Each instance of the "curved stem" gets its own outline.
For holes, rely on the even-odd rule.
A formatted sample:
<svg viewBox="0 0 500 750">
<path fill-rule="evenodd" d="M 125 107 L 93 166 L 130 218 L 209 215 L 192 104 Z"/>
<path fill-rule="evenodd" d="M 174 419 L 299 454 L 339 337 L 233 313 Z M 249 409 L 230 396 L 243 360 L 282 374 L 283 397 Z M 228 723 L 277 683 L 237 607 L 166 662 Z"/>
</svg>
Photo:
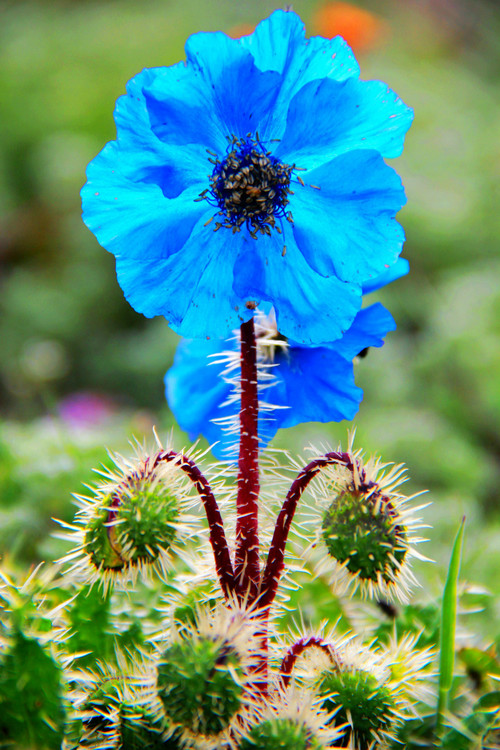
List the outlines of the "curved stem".
<svg viewBox="0 0 500 750">
<path fill-rule="evenodd" d="M 268 607 L 274 599 L 284 566 L 284 555 L 289 532 L 298 503 L 303 493 L 313 478 L 326 466 L 332 464 L 342 464 L 353 470 L 352 456 L 348 453 L 340 452 L 331 452 L 315 459 L 302 469 L 292 484 L 287 494 L 277 519 L 265 569 L 263 574 L 259 606 Z"/>
<path fill-rule="evenodd" d="M 223 594 L 228 599 L 235 590 L 235 582 L 234 573 L 224 529 L 222 517 L 216 500 L 208 481 L 191 458 L 173 451 L 167 451 L 156 454 L 152 459 L 146 459 L 143 477 L 136 473 L 128 477 L 125 481 L 132 479 L 139 479 L 152 473 L 161 461 L 174 462 L 188 477 L 194 485 L 203 503 L 209 527 L 209 536 L 214 556 L 215 565 L 219 581 Z M 113 521 L 115 513 L 112 509 L 119 507 L 121 500 L 121 494 L 119 489 L 115 492 L 107 521 Z"/>
<path fill-rule="evenodd" d="M 297 658 L 306 650 L 311 647 L 321 648 L 329 656 L 332 662 L 338 662 L 339 659 L 333 646 L 319 636 L 310 636 L 301 638 L 290 647 L 282 661 L 280 669 L 280 676 L 283 687 L 286 688 L 290 681 L 292 672 Z"/>
<path fill-rule="evenodd" d="M 240 594 L 250 603 L 254 601 L 258 593 L 260 573 L 258 523 L 259 472 L 258 455 L 259 446 L 258 439 L 258 402 L 257 357 L 254 322 L 252 318 L 241 325 L 241 397 L 240 420 L 240 443 L 238 465 L 237 519 L 236 534 L 235 575 Z"/>
</svg>

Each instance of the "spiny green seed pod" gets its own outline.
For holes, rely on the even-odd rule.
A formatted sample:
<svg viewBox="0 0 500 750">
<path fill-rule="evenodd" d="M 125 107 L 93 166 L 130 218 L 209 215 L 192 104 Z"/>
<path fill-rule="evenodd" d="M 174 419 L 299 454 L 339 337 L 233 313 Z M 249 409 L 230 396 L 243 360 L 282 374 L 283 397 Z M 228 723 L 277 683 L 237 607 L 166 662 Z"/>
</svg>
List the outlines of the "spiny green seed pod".
<svg viewBox="0 0 500 750">
<path fill-rule="evenodd" d="M 241 704 L 243 672 L 237 652 L 228 641 L 202 636 L 180 639 L 165 650 L 158 665 L 157 687 L 159 696 L 169 719 L 195 735 L 215 736 L 227 728 Z"/>
<path fill-rule="evenodd" d="M 396 702 L 390 689 L 369 672 L 353 668 L 339 668 L 322 674 L 318 687 L 320 695 L 327 696 L 323 704 L 324 709 L 331 712 L 336 711 L 332 721 L 339 727 L 347 723 L 350 727 L 339 742 L 339 747 L 352 747 L 358 750 L 368 750 L 377 742 L 389 737 L 396 718 Z"/>
<path fill-rule="evenodd" d="M 190 495 L 193 491 L 193 484 L 175 460 L 167 460 L 169 453 L 161 451 L 151 456 L 143 456 L 130 461 L 114 456 L 117 469 L 104 474 L 107 481 L 94 489 L 92 497 L 76 496 L 80 507 L 74 525 L 61 524 L 71 531 L 66 537 L 77 544 L 61 561 L 73 564 L 68 572 L 75 571 L 81 578 L 85 574 L 89 583 L 99 582 L 106 588 L 118 578 L 135 577 L 140 570 L 156 568 L 164 569 L 170 564 L 174 554 L 181 553 L 184 543 L 194 532 L 197 519 L 186 512 L 191 504 Z"/>
<path fill-rule="evenodd" d="M 337 587 L 343 583 L 354 588 L 359 587 L 362 594 L 379 599 L 397 598 L 407 603 L 409 590 L 416 582 L 410 568 L 411 558 L 426 559 L 416 551 L 415 545 L 424 540 L 414 535 L 415 530 L 423 527 L 414 513 L 426 506 L 408 507 L 407 502 L 417 495 L 406 497 L 398 491 L 399 485 L 408 480 L 403 466 L 384 464 L 377 458 L 371 458 L 365 462 L 361 453 L 348 451 L 349 462 L 340 469 L 335 463 L 325 468 L 321 483 L 321 493 L 324 500 L 320 529 L 317 534 L 322 536 L 328 554 L 317 565 L 318 574 L 326 575 L 333 570 L 332 584 Z"/>
<path fill-rule="evenodd" d="M 239 750 L 321 750 L 325 746 L 317 740 L 309 727 L 290 718 L 278 718 L 265 721 L 252 728 L 248 735 L 239 745 Z"/>
<path fill-rule="evenodd" d="M 15 632 L 0 662 L 0 745 L 14 747 L 18 750 L 30 750 L 35 747 L 47 750 L 59 750 L 63 738 L 64 716 L 60 675 L 60 669 L 53 659 L 37 641 L 26 637 L 21 632 Z"/>
<path fill-rule="evenodd" d="M 399 515 L 388 497 L 383 496 L 376 492 L 369 493 L 355 490 L 347 490 L 337 496 L 324 515 L 322 527 L 324 540 L 329 554 L 347 568 L 349 572 L 365 580 L 370 580 L 376 583 L 380 580 L 387 584 L 394 580 L 406 556 L 408 548 L 406 529 L 400 522 Z"/>
<path fill-rule="evenodd" d="M 99 750 L 103 748 L 121 748 L 128 750 L 179 750 L 183 748 L 178 731 L 170 731 L 140 690 L 134 693 L 129 683 L 134 681 L 134 677 L 122 675 L 118 677 L 104 678 L 81 705 L 77 713 L 83 726 L 83 733 L 79 740 L 79 747 Z M 135 679 L 140 681 L 140 676 L 136 675 Z"/>
<path fill-rule="evenodd" d="M 162 552 L 169 549 L 176 536 L 176 524 L 179 514 L 179 502 L 168 486 L 156 483 L 151 486 L 143 479 L 116 498 L 111 498 L 98 509 L 94 517 L 89 520 L 84 539 L 84 549 L 94 566 L 99 569 L 119 569 L 133 565 L 153 563 L 158 559 Z"/>
</svg>

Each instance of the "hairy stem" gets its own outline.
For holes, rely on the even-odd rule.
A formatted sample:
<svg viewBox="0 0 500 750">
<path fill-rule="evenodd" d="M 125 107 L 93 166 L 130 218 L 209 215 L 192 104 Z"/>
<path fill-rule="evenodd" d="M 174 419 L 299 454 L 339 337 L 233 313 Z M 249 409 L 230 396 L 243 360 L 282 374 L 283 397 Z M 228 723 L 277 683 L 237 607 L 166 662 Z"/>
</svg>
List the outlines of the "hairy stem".
<svg viewBox="0 0 500 750">
<path fill-rule="evenodd" d="M 240 444 L 238 466 L 237 515 L 236 536 L 235 575 L 240 595 L 250 604 L 255 600 L 258 594 L 260 575 L 258 524 L 259 473 L 258 454 L 259 447 L 258 438 L 258 393 L 256 344 L 253 318 L 241 325 L 241 396 L 240 419 Z"/>
<path fill-rule="evenodd" d="M 302 469 L 292 484 L 287 494 L 277 520 L 262 580 L 261 591 L 259 602 L 260 607 L 268 607 L 274 600 L 284 567 L 284 555 L 289 532 L 298 503 L 303 493 L 313 478 L 326 466 L 332 464 L 342 464 L 353 470 L 352 456 L 348 453 L 338 452 L 331 452 L 315 459 Z"/>
<path fill-rule="evenodd" d="M 313 647 L 323 650 L 330 658 L 334 663 L 339 661 L 338 657 L 333 646 L 319 636 L 308 636 L 300 639 L 291 646 L 282 661 L 280 669 L 280 676 L 283 687 L 286 688 L 290 681 L 292 672 L 297 658 L 307 649 Z"/>
</svg>

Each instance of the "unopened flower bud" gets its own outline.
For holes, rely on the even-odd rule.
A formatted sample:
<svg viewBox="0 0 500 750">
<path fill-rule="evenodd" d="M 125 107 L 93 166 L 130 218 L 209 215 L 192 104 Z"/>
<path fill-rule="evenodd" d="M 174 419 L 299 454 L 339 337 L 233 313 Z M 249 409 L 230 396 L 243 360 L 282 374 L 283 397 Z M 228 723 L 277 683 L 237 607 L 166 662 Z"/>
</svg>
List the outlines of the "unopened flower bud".
<svg viewBox="0 0 500 750">
<path fill-rule="evenodd" d="M 185 542 L 193 533 L 195 518 L 186 512 L 191 504 L 190 497 L 193 488 L 192 484 L 174 460 L 165 460 L 166 452 L 160 451 L 150 456 L 141 454 L 129 461 L 117 455 L 113 456 L 118 471 L 102 472 L 107 480 L 100 486 L 94 487 L 92 497 L 76 496 L 80 507 L 74 525 L 60 524 L 71 530 L 67 538 L 76 543 L 75 548 L 60 561 L 73 563 L 70 570 L 86 576 L 92 584 L 97 579 L 106 587 L 118 578 L 135 577 L 139 571 L 156 567 L 162 569 L 169 565 L 175 553 L 181 552 Z"/>
<path fill-rule="evenodd" d="M 277 718 L 262 722 L 253 728 L 239 746 L 240 750 L 319 750 L 325 746 L 315 738 L 311 729 L 305 725 L 297 722 L 290 718 Z"/>
<path fill-rule="evenodd" d="M 338 667 L 322 674 L 319 685 L 319 693 L 326 697 L 323 705 L 326 710 L 336 712 L 333 719 L 336 726 L 349 725 L 345 735 L 341 742 L 341 746 L 354 748 L 358 750 L 367 750 L 391 735 L 391 730 L 396 718 L 396 703 L 390 689 L 372 673 L 352 667 Z"/>
<path fill-rule="evenodd" d="M 94 566 L 99 569 L 119 569 L 133 565 L 152 563 L 156 561 L 162 552 L 169 549 L 176 536 L 176 524 L 179 514 L 179 502 L 168 486 L 163 486 L 147 477 L 129 485 L 121 496 L 116 496 L 99 508 L 93 518 L 89 519 L 84 540 L 84 549 Z"/>
<path fill-rule="evenodd" d="M 241 705 L 242 685 L 242 671 L 238 653 L 229 642 L 209 637 L 197 636 L 184 638 L 174 643 L 165 650 L 158 665 L 158 693 L 164 707 L 167 717 L 177 724 L 195 734 L 214 736 L 226 729 Z"/>
<path fill-rule="evenodd" d="M 389 498 L 377 492 L 354 490 L 343 491 L 336 497 L 324 515 L 322 527 L 324 540 L 329 554 L 348 569 L 348 571 L 364 580 L 370 580 L 376 583 L 381 579 L 386 584 L 394 580 L 406 556 L 408 548 L 406 530 Z"/>
<path fill-rule="evenodd" d="M 365 463 L 360 453 L 348 451 L 350 466 L 339 466 L 333 462 L 331 467 L 326 468 L 322 493 L 325 499 L 321 522 L 321 536 L 329 556 L 321 562 L 319 573 L 326 573 L 332 568 L 331 561 L 335 560 L 333 584 L 338 584 L 344 579 L 345 583 L 360 587 L 362 593 L 372 598 L 389 600 L 395 597 L 405 602 L 412 584 L 416 583 L 410 568 L 411 557 L 425 558 L 416 551 L 415 544 L 425 540 L 414 536 L 414 531 L 422 526 L 414 512 L 426 506 L 415 508 L 407 507 L 409 498 L 397 491 L 398 486 L 407 479 L 402 465 L 395 465 L 386 471 L 387 464 L 383 464 L 379 459 L 370 459 Z"/>
</svg>

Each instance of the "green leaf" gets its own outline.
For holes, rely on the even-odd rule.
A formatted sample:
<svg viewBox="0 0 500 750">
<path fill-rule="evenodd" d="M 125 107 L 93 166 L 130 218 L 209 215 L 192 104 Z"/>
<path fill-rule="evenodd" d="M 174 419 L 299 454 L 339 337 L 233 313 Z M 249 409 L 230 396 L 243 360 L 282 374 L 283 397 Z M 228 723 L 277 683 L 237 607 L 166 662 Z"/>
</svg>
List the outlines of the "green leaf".
<svg viewBox="0 0 500 750">
<path fill-rule="evenodd" d="M 87 586 L 83 587 L 74 600 L 68 610 L 68 617 L 71 629 L 71 635 L 69 641 L 69 649 L 74 652 L 89 652 L 87 656 L 80 656 L 79 664 L 83 666 L 92 666 L 95 661 L 99 659 L 104 660 L 113 656 L 114 650 L 114 639 L 112 635 L 112 626 L 110 622 L 110 595 L 105 593 L 97 586 Z"/>
<path fill-rule="evenodd" d="M 475 711 L 481 711 L 486 713 L 495 712 L 500 710 L 500 691 L 494 691 L 486 694 L 482 696 L 476 703 L 473 707 Z"/>
<path fill-rule="evenodd" d="M 27 638 L 18 631 L 13 637 L 11 645 L 5 654 L 0 665 L 0 745 L 2 740 L 13 742 L 16 750 L 59 750 L 63 737 L 64 714 L 62 705 L 60 671 L 58 665 L 36 640 Z"/>
<path fill-rule="evenodd" d="M 464 517 L 457 533 L 453 547 L 446 581 L 443 594 L 441 622 L 439 677 L 439 691 L 437 713 L 437 733 L 441 731 L 443 720 L 443 714 L 446 708 L 448 695 L 452 683 L 455 653 L 455 638 L 457 603 L 457 591 L 462 549 L 465 521 Z"/>
</svg>

